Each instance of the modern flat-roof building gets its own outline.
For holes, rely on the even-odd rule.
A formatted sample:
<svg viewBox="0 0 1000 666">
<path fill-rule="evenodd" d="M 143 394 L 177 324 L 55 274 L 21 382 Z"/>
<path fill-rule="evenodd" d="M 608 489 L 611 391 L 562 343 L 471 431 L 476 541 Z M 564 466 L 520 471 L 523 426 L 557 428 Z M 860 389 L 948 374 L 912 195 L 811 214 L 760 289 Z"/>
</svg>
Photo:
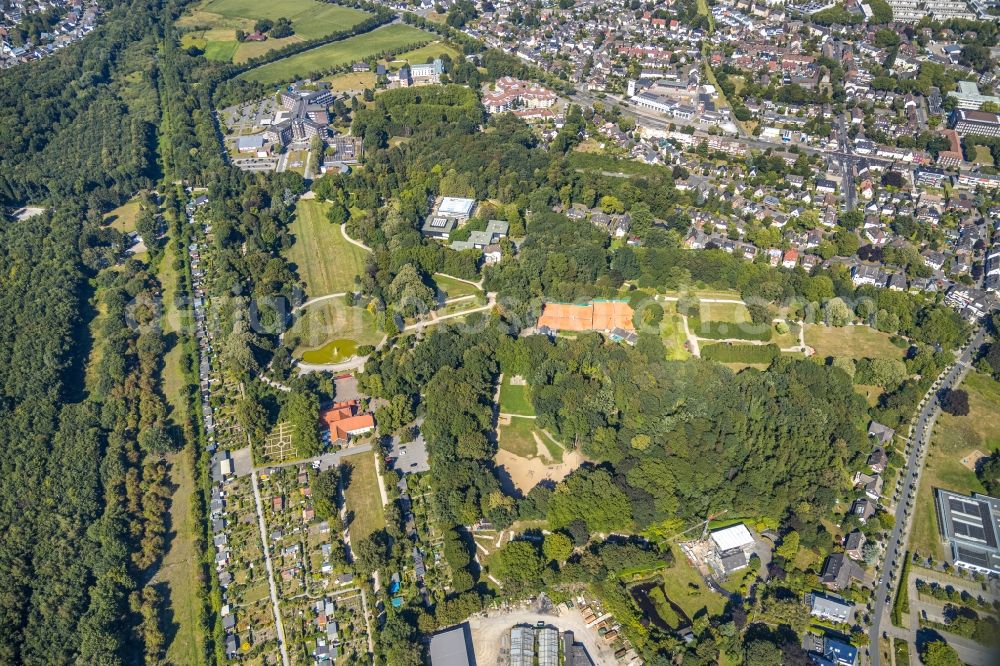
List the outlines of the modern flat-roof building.
<svg viewBox="0 0 1000 666">
<path fill-rule="evenodd" d="M 476 204 L 474 199 L 451 197 L 443 197 L 425 222 L 421 230 L 425 236 L 441 239 L 446 239 L 451 231 L 467 222 L 471 216 Z"/>
<path fill-rule="evenodd" d="M 936 502 L 941 533 L 949 545 L 951 562 L 955 566 L 985 574 L 1000 574 L 1000 545 L 997 538 L 1000 533 L 1000 499 L 976 493 L 968 496 L 941 489 L 936 490 Z"/>
<path fill-rule="evenodd" d="M 471 648 L 471 639 L 467 623 L 458 626 L 433 635 L 430 642 L 430 660 L 431 666 L 472 666 L 475 662 Z"/>
<path fill-rule="evenodd" d="M 951 120 L 954 129 L 959 135 L 964 136 L 968 134 L 991 137 L 1000 137 L 1000 115 L 993 113 L 958 108 L 952 112 Z"/>
<path fill-rule="evenodd" d="M 959 109 L 979 110 L 984 103 L 993 102 L 991 103 L 1000 104 L 1000 97 L 992 95 L 984 95 L 980 93 L 978 86 L 975 82 L 969 81 L 957 81 L 958 90 L 948 92 L 948 97 L 954 97 L 957 101 Z"/>
<path fill-rule="evenodd" d="M 749 560 L 749 555 L 754 549 L 755 541 L 753 536 L 744 524 L 741 523 L 713 531 L 710 538 L 725 574 L 747 567 Z"/>
<path fill-rule="evenodd" d="M 451 217 L 469 219 L 475 206 L 475 199 L 452 197 L 443 197 L 437 209 L 437 214 Z"/>
</svg>

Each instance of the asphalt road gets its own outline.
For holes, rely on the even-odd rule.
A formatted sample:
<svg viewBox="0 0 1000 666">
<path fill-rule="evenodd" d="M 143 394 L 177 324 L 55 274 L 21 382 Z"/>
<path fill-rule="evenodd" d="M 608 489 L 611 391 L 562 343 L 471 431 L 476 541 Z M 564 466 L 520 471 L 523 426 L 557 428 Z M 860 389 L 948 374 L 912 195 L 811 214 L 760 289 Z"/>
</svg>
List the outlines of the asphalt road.
<svg viewBox="0 0 1000 666">
<path fill-rule="evenodd" d="M 938 395 L 942 389 L 952 388 L 958 385 L 968 370 L 973 356 L 985 339 L 985 327 L 980 327 L 973 336 L 971 341 L 961 352 L 955 364 L 950 367 L 942 379 L 933 386 L 925 397 L 924 404 L 915 422 L 910 443 L 910 449 L 904 473 L 903 487 L 895 510 L 895 524 L 886 545 L 885 555 L 879 569 L 881 583 L 876 586 L 874 593 L 875 603 L 872 618 L 869 649 L 871 666 L 880 666 L 879 643 L 883 622 L 891 622 L 887 609 L 891 608 L 894 590 L 890 583 L 889 571 L 897 573 L 902 564 L 909 530 L 910 510 L 910 498 L 915 499 L 918 480 L 923 461 L 923 455 L 939 411 Z M 910 650 L 916 650 L 915 644 Z"/>
</svg>

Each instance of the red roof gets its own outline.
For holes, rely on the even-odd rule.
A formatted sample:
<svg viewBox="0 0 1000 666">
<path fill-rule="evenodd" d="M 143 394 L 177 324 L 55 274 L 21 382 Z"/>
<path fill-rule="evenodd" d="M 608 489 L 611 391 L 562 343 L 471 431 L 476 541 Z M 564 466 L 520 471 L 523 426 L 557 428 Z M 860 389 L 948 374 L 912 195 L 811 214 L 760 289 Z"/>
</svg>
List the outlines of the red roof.
<svg viewBox="0 0 1000 666">
<path fill-rule="evenodd" d="M 373 416 L 369 413 L 357 414 L 358 400 L 334 403 L 331 407 L 323 411 L 320 416 L 321 421 L 328 426 L 333 440 L 347 440 L 350 435 L 373 429 L 375 424 Z"/>
</svg>

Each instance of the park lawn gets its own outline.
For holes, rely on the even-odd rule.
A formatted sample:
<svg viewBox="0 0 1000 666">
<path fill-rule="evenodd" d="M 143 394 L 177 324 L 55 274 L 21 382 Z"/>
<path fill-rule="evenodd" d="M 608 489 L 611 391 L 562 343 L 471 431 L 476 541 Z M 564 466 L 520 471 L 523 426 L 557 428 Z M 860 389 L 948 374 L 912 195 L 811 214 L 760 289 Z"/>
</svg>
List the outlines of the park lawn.
<svg viewBox="0 0 1000 666">
<path fill-rule="evenodd" d="M 903 359 L 905 350 L 893 344 L 889 335 L 866 326 L 831 327 L 818 324 L 806 324 L 805 341 L 807 345 L 814 348 L 817 356 L 821 358 L 830 357 L 855 358 L 878 358 Z"/>
<path fill-rule="evenodd" d="M 536 414 L 530 398 L 528 385 L 514 385 L 510 384 L 510 377 L 504 374 L 500 389 L 500 395 L 499 400 L 501 413 L 528 416 L 532 416 Z"/>
<path fill-rule="evenodd" d="M 104 223 L 123 233 L 130 233 L 136 231 L 136 223 L 141 211 L 141 196 L 135 195 L 124 204 L 112 210 L 104 216 Z"/>
<path fill-rule="evenodd" d="M 405 61 L 408 65 L 423 64 L 430 62 L 443 55 L 447 55 L 455 62 L 461 61 L 464 57 L 462 53 L 453 47 L 442 41 L 436 41 L 428 44 L 395 56 L 388 63 L 401 65 Z"/>
<path fill-rule="evenodd" d="M 993 166 L 994 162 L 989 147 L 981 145 L 977 145 L 975 148 L 975 156 L 974 163 L 987 166 Z"/>
<path fill-rule="evenodd" d="M 330 90 L 335 93 L 345 93 L 351 91 L 362 91 L 365 89 L 374 89 L 377 81 L 376 73 L 370 72 L 351 72 L 323 79 L 323 81 L 330 84 Z"/>
<path fill-rule="evenodd" d="M 293 350 L 293 354 L 300 357 L 308 350 L 314 350 L 334 341 L 351 341 L 357 346 L 378 344 L 383 336 L 376 328 L 373 316 L 365 308 L 346 306 L 345 297 L 337 297 L 310 306 L 297 314 L 295 322 L 285 335 L 284 341 Z"/>
<path fill-rule="evenodd" d="M 498 439 L 499 447 L 515 455 L 527 458 L 537 457 L 538 447 L 533 435 L 535 424 L 534 419 L 512 417 L 510 425 L 498 425 Z"/>
<path fill-rule="evenodd" d="M 884 392 L 884 388 L 874 385 L 866 385 L 854 384 L 854 391 L 863 396 L 870 407 L 877 405 L 881 396 Z"/>
<path fill-rule="evenodd" d="M 930 555 L 940 562 L 945 553 L 941 542 L 934 499 L 934 489 L 941 488 L 961 493 L 986 492 L 975 473 L 960 462 L 962 458 L 976 450 L 989 454 L 1000 447 L 1000 419 L 995 418 L 1000 409 L 1000 383 L 985 375 L 972 371 L 961 385 L 969 394 L 970 414 L 958 417 L 943 413 L 937 418 L 928 455 L 920 481 L 910 542 L 910 549 L 924 556 Z"/>
<path fill-rule="evenodd" d="M 668 360 L 684 360 L 690 357 L 690 353 L 686 347 L 687 338 L 684 331 L 682 319 L 676 312 L 676 303 L 662 303 L 665 315 L 661 323 L 661 334 L 665 348 L 666 346 Z"/>
<path fill-rule="evenodd" d="M 190 445 L 183 450 L 167 455 L 170 484 L 173 489 L 169 511 L 172 536 L 168 541 L 167 549 L 159 568 L 151 582 L 165 588 L 165 604 L 171 609 L 172 621 L 177 630 L 167 644 L 166 659 L 167 663 L 196 665 L 205 663 L 204 654 L 201 648 L 204 639 L 201 618 L 202 604 L 198 591 L 198 581 L 201 573 L 198 553 L 194 545 L 199 536 L 200 526 L 194 522 L 191 509 L 193 496 L 196 491 L 194 476 L 194 448 Z"/>
<path fill-rule="evenodd" d="M 385 518 L 376 474 L 375 461 L 372 453 L 364 452 L 343 458 L 342 464 L 350 468 L 349 481 L 344 492 L 344 501 L 348 513 L 353 515 L 349 525 L 349 530 L 352 544 L 356 547 L 361 540 L 376 531 L 385 527 Z"/>
<path fill-rule="evenodd" d="M 741 323 L 750 322 L 751 318 L 746 306 L 740 303 L 712 303 L 701 301 L 700 306 L 700 319 L 703 321 L 717 321 L 733 323 Z"/>
<path fill-rule="evenodd" d="M 469 295 L 473 295 L 481 292 L 478 288 L 471 284 L 447 276 L 442 274 L 434 274 L 433 279 L 439 291 L 444 294 L 446 299 Z"/>
<path fill-rule="evenodd" d="M 159 264 L 158 278 L 162 289 L 164 314 L 162 326 L 168 342 L 169 347 L 164 355 L 164 364 L 162 374 L 162 389 L 170 409 L 170 419 L 175 425 L 182 426 L 186 420 L 184 395 L 187 383 L 183 370 L 183 348 L 177 336 L 179 321 L 179 315 L 175 304 L 178 275 L 172 264 L 175 255 L 174 242 L 171 238 L 164 250 L 164 254 Z"/>
<path fill-rule="evenodd" d="M 289 80 L 301 78 L 315 73 L 328 72 L 340 66 L 373 56 L 414 46 L 430 40 L 430 33 L 405 24 L 391 24 L 377 29 L 368 33 L 329 43 L 253 69 L 240 75 L 241 78 L 270 85 Z"/>
<path fill-rule="evenodd" d="M 354 289 L 354 278 L 364 270 L 366 254 L 364 250 L 350 243 L 345 239 L 339 226 L 327 220 L 326 213 L 330 204 L 315 199 L 307 200 L 299 199 L 295 219 L 289 227 L 296 242 L 286 251 L 286 257 L 295 267 L 304 284 L 307 297 L 312 298 L 328 294 L 346 292 Z"/>
<path fill-rule="evenodd" d="M 689 618 L 694 619 L 702 609 L 706 609 L 709 616 L 716 616 L 721 614 L 725 608 L 726 598 L 714 592 L 708 587 L 698 572 L 679 548 L 672 548 L 675 563 L 662 571 L 663 587 L 667 597 L 685 612 Z"/>
</svg>

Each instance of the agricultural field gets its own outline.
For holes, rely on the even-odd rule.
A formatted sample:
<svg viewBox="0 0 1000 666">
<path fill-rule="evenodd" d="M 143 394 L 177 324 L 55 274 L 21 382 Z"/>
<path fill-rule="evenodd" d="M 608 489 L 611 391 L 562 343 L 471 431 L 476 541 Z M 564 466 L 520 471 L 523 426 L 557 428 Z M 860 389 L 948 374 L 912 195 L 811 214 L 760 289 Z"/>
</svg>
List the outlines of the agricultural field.
<svg viewBox="0 0 1000 666">
<path fill-rule="evenodd" d="M 339 226 L 328 221 L 325 216 L 330 204 L 315 199 L 298 201 L 295 219 L 289 228 L 296 242 L 286 251 L 287 259 L 296 269 L 303 282 L 308 298 L 353 290 L 355 276 L 360 275 L 365 265 L 365 251 L 346 241 Z"/>
<path fill-rule="evenodd" d="M 349 476 L 344 493 L 344 500 L 349 517 L 349 530 L 351 541 L 355 545 L 367 536 L 385 526 L 385 520 L 376 473 L 374 455 L 369 452 L 365 452 L 343 458 L 343 465 L 349 468 Z"/>
<path fill-rule="evenodd" d="M 377 344 L 383 336 L 376 330 L 374 317 L 364 308 L 347 306 L 344 297 L 337 297 L 310 306 L 298 314 L 295 322 L 285 336 L 285 343 L 293 350 L 293 354 L 310 363 L 337 363 L 351 357 L 359 346 Z"/>
<path fill-rule="evenodd" d="M 330 43 L 253 69 L 240 76 L 245 79 L 259 82 L 266 85 L 272 85 L 281 82 L 305 77 L 311 74 L 330 71 L 337 67 L 373 56 L 417 46 L 430 40 L 431 34 L 406 24 L 390 24 L 365 34 Z"/>
<path fill-rule="evenodd" d="M 821 358 L 829 357 L 854 358 L 880 358 L 903 359 L 906 350 L 892 343 L 889 335 L 866 326 L 831 327 L 818 324 L 807 324 L 805 334 L 806 345 L 814 348 L 817 356 Z"/>
<path fill-rule="evenodd" d="M 969 393 L 970 414 L 958 417 L 942 413 L 936 422 L 918 492 L 909 549 L 925 557 L 929 555 L 940 561 L 945 554 L 940 538 L 934 499 L 934 488 L 941 488 L 962 493 L 985 492 L 974 472 L 974 463 L 980 454 L 987 455 L 1000 447 L 1000 419 L 995 418 L 1000 411 L 1000 383 L 983 374 L 971 372 L 960 387 Z"/>
<path fill-rule="evenodd" d="M 269 3 L 258 0 L 204 0 L 177 22 L 185 32 L 181 43 L 186 47 L 193 46 L 202 49 L 207 59 L 240 63 L 287 45 L 320 38 L 350 28 L 364 20 L 367 14 L 363 11 L 315 0 L 284 0 L 280 3 Z M 281 17 L 291 19 L 294 32 L 292 36 L 278 39 L 270 38 L 261 42 L 236 42 L 236 29 L 251 33 L 257 20 L 266 19 L 273 21 Z"/>
</svg>

